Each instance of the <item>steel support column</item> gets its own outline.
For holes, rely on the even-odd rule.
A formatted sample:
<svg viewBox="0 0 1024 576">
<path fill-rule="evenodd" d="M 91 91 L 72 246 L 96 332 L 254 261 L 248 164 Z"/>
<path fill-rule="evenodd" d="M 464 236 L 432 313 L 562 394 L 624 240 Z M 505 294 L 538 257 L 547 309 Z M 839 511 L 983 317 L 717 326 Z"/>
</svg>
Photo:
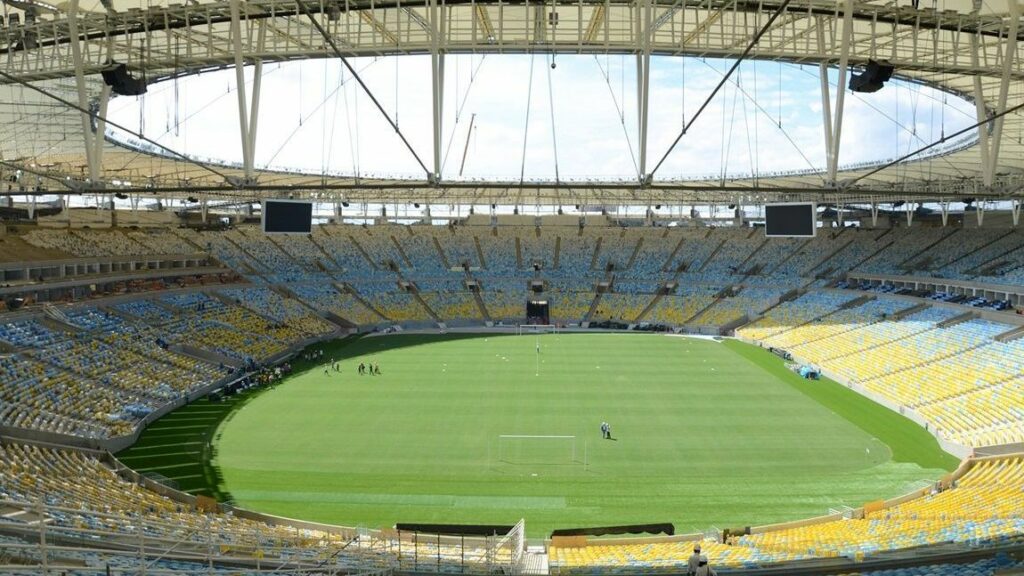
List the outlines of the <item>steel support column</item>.
<svg viewBox="0 0 1024 576">
<path fill-rule="evenodd" d="M 251 182 L 255 180 L 255 150 L 262 79 L 262 61 L 257 61 L 254 65 L 254 75 L 248 122 L 249 167 L 245 177 Z"/>
<path fill-rule="evenodd" d="M 639 180 L 642 184 L 647 178 L 647 163 L 649 92 L 650 76 L 652 4 L 650 0 L 639 0 L 637 6 L 637 31 L 641 46 L 641 51 L 637 56 L 638 123 L 639 153 Z"/>
<path fill-rule="evenodd" d="M 819 74 L 821 98 L 823 134 L 825 147 L 826 159 L 826 163 L 832 156 L 832 127 L 831 104 L 830 86 L 828 76 L 829 67 L 827 62 L 823 61 L 819 63 Z M 818 49 L 820 53 L 825 53 L 824 22 L 824 17 L 819 15 L 815 19 L 816 36 Z"/>
<path fill-rule="evenodd" d="M 838 69 L 838 77 L 836 105 L 831 133 L 832 142 L 829 150 L 828 163 L 828 183 L 834 186 L 836 182 L 840 152 L 840 148 L 845 96 L 847 71 L 850 50 L 853 39 L 852 35 L 853 29 L 853 0 L 846 0 L 844 10 L 842 36 Z"/>
<path fill-rule="evenodd" d="M 256 140 L 262 79 L 262 72 L 263 64 L 262 60 L 256 60 L 254 65 L 253 84 L 253 88 L 250 106 L 248 132 L 250 161 L 254 170 L 255 160 Z M 257 49 L 261 54 L 265 48 L 266 28 L 265 23 L 261 21 L 258 28 Z M 245 174 L 250 180 L 254 179 L 254 175 Z"/>
<path fill-rule="evenodd" d="M 429 0 L 429 14 L 431 41 L 431 62 L 432 96 L 433 163 L 431 179 L 436 183 L 441 181 L 443 110 L 444 66 L 444 55 L 440 47 L 443 24 L 441 16 L 442 9 L 438 7 L 438 0 Z"/>
<path fill-rule="evenodd" d="M 244 62 L 242 40 L 241 11 L 241 0 L 230 0 L 230 34 L 232 41 L 236 82 L 236 92 L 238 103 L 238 113 L 244 173 L 246 180 L 251 179 L 253 172 L 253 165 L 250 145 L 251 141 L 249 133 L 249 115 L 244 76 Z"/>
<path fill-rule="evenodd" d="M 991 175 L 988 170 L 990 145 L 990 124 L 984 121 L 988 118 L 988 112 L 986 108 L 982 83 L 982 78 L 976 74 L 973 78 L 973 92 L 978 130 L 978 146 L 981 159 L 982 177 L 985 187 L 991 187 Z M 976 33 L 970 36 L 971 42 L 971 61 L 974 66 L 979 66 L 979 37 Z"/>
<path fill-rule="evenodd" d="M 1019 0 L 1007 0 L 1008 15 L 1010 19 L 1002 65 L 1002 73 L 1000 81 L 1000 88 L 996 108 L 997 114 L 1005 110 L 1008 94 L 1011 73 L 1016 56 L 1017 42 L 1017 36 L 1020 18 L 1020 9 Z M 990 185 L 997 170 L 999 157 L 1004 117 L 997 117 L 993 129 L 991 147 L 988 160 L 989 164 L 985 168 L 988 181 L 986 185 Z"/>
<path fill-rule="evenodd" d="M 112 90 L 111 86 L 104 84 L 100 97 L 98 114 L 96 124 L 96 131 L 93 137 L 93 161 L 97 168 L 98 173 L 102 173 L 103 160 L 102 162 L 105 139 L 106 118 L 109 100 Z"/>
<path fill-rule="evenodd" d="M 79 0 L 70 0 L 68 7 L 68 28 L 70 40 L 70 45 L 75 72 L 75 81 L 77 96 L 77 100 L 82 127 L 86 160 L 90 182 L 94 184 L 99 181 L 100 171 L 95 159 L 91 121 L 91 115 L 87 112 L 89 108 L 88 95 L 88 87 L 85 79 L 81 40 L 78 25 L 78 10 Z"/>
</svg>

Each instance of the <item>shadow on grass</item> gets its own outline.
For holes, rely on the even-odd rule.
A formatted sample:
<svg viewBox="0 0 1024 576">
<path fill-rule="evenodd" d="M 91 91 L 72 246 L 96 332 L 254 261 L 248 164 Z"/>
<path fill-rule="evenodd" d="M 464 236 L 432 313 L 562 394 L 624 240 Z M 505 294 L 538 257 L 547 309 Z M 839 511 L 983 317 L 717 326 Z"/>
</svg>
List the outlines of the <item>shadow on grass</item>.
<svg viewBox="0 0 1024 576">
<path fill-rule="evenodd" d="M 351 361 L 358 357 L 409 347 L 460 340 L 514 336 L 514 334 L 474 333 L 440 334 L 404 334 L 398 333 L 378 337 L 354 336 L 311 345 L 302 351 L 292 362 L 293 374 L 274 385 L 250 390 L 215 402 L 207 398 L 199 399 L 168 414 L 149 426 L 134 445 L 116 455 L 124 464 L 141 473 L 153 473 L 171 480 L 177 489 L 195 495 L 204 495 L 222 502 L 230 502 L 234 499 L 226 487 L 222 472 L 216 464 L 216 446 L 223 424 L 229 422 L 236 412 L 262 394 L 279 386 L 285 386 L 294 378 L 315 370 L 320 370 L 334 361 L 342 362 L 342 371 L 356 370 Z M 305 352 L 323 350 L 323 356 L 315 360 L 302 359 Z"/>
</svg>

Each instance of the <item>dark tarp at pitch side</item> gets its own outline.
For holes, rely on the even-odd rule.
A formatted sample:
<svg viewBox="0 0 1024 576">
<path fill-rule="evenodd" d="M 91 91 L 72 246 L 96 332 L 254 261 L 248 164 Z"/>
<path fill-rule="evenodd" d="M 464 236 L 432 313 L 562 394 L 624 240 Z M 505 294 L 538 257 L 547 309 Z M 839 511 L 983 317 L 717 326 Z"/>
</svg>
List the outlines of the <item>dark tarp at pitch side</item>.
<svg viewBox="0 0 1024 576">
<path fill-rule="evenodd" d="M 556 530 L 551 533 L 551 537 L 560 536 L 598 536 L 618 534 L 640 534 L 644 533 L 657 534 L 664 534 L 670 536 L 674 535 L 674 525 L 670 523 L 655 523 L 649 524 L 583 528 L 565 529 Z"/>
<path fill-rule="evenodd" d="M 508 533 L 516 526 L 512 525 L 475 525 L 471 524 L 467 525 L 457 524 L 433 524 L 401 523 L 395 525 L 395 529 L 399 531 L 420 532 L 434 534 L 457 536 L 484 536 L 503 535 Z"/>
</svg>

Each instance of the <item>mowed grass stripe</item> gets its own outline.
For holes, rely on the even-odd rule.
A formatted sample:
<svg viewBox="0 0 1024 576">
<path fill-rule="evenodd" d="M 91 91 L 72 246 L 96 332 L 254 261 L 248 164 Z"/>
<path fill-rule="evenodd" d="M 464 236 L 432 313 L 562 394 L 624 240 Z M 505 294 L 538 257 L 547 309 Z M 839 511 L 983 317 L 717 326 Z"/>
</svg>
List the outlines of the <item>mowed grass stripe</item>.
<svg viewBox="0 0 1024 576">
<path fill-rule="evenodd" d="M 186 456 L 197 456 L 203 452 L 196 450 L 198 451 L 182 451 L 162 452 L 155 454 L 135 454 L 123 457 L 122 460 L 126 462 L 137 462 L 155 459 L 176 458 Z"/>
<path fill-rule="evenodd" d="M 220 489 L 221 480 L 218 473 L 209 463 L 210 456 L 207 448 L 218 423 L 230 414 L 240 398 L 234 397 L 216 403 L 203 399 L 193 402 L 162 418 L 145 430 L 135 445 L 117 455 L 126 464 L 142 472 L 159 470 L 172 472 L 161 474 L 173 480 L 182 491 L 210 496 L 222 501 L 230 499 L 230 495 Z M 177 423 L 187 419 L 193 413 L 200 414 L 205 424 L 184 429 Z M 178 465 L 173 468 L 163 468 L 169 465 Z"/>
<path fill-rule="evenodd" d="M 161 430 L 192 430 L 205 429 L 208 427 L 207 424 L 189 424 L 181 425 L 175 422 L 170 422 L 160 427 Z"/>
<path fill-rule="evenodd" d="M 904 492 L 913 482 L 938 476 L 956 464 L 932 442 L 903 442 L 901 433 L 889 435 L 887 419 L 896 414 L 867 400 L 854 410 L 838 410 L 834 404 L 848 402 L 838 384 L 819 380 L 810 395 L 779 360 L 746 345 L 648 335 L 558 335 L 540 336 L 390 336 L 324 345 L 326 358 L 339 357 L 347 368 L 361 361 L 380 363 L 384 375 L 376 377 L 331 373 L 299 364 L 296 374 L 272 391 L 256 394 L 222 426 L 216 446 L 217 490 L 234 495 L 237 503 L 272 513 L 350 525 L 386 526 L 398 521 L 447 522 L 512 522 L 525 515 L 532 536 L 556 527 L 674 521 L 680 529 L 753 525 L 821 514 L 834 505 L 851 505 Z M 495 443 L 499 434 L 573 434 L 590 465 L 509 465 L 495 461 Z M 487 503 L 508 498 L 565 498 L 565 509 L 502 508 Z M 464 506 L 437 505 L 445 494 L 480 500 Z M 611 421 L 617 441 L 601 441 L 597 428 L 602 420 Z M 388 504 L 390 496 L 413 494 L 424 499 Z"/>
<path fill-rule="evenodd" d="M 180 464 L 171 464 L 156 466 L 150 466 L 142 468 L 138 468 L 140 472 L 147 472 L 179 468 L 190 467 L 195 465 L 191 463 L 182 463 Z"/>
<path fill-rule="evenodd" d="M 161 444 L 153 444 L 133 447 L 135 452 L 154 450 L 160 450 L 168 448 L 179 448 L 184 446 L 201 445 L 203 442 L 181 442 L 183 443 Z"/>
<path fill-rule="evenodd" d="M 168 423 L 198 422 L 209 423 L 207 422 L 215 421 L 219 419 L 219 415 L 210 414 L 210 416 L 194 417 L 187 417 L 183 416 L 179 417 L 173 417 L 169 418 Z"/>
<path fill-rule="evenodd" d="M 494 496 L 467 496 L 447 494 L 392 494 L 370 493 L 338 493 L 326 494 L 318 492 L 305 492 L 297 490 L 279 491 L 252 491 L 245 490 L 233 492 L 234 497 L 246 500 L 273 500 L 278 501 L 335 503 L 373 505 L 404 506 L 459 507 L 516 509 L 563 509 L 567 507 L 567 499 L 562 497 Z"/>
<path fill-rule="evenodd" d="M 876 438 L 881 438 L 891 448 L 895 462 L 910 462 L 926 468 L 938 468 L 953 469 L 960 463 L 957 458 L 941 450 L 936 438 L 915 422 L 830 379 L 808 380 L 787 369 L 779 359 L 769 351 L 734 340 L 725 343 L 740 355 L 762 367 L 765 371 L 774 375 Z"/>
<path fill-rule="evenodd" d="M 183 437 L 184 438 L 193 438 L 197 435 L 197 431 L 185 431 L 170 429 L 155 429 L 151 428 L 144 431 L 139 440 L 134 446 L 144 445 L 143 442 L 147 443 L 157 441 L 166 442 L 171 438 Z"/>
<path fill-rule="evenodd" d="M 186 475 L 180 475 L 166 476 L 170 479 L 179 482 L 183 480 L 188 480 L 202 478 L 204 477 L 203 474 L 190 474 Z"/>
</svg>

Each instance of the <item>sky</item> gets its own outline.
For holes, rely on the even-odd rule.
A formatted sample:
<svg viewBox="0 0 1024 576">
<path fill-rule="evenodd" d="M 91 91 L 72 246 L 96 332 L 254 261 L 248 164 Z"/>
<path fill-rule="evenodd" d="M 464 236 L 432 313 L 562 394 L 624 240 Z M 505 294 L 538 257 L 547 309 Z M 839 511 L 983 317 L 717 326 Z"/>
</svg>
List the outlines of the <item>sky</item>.
<svg viewBox="0 0 1024 576">
<path fill-rule="evenodd" d="M 443 178 L 449 180 L 637 180 L 639 159 L 636 56 L 558 55 L 552 64 L 552 55 L 490 55 L 447 55 L 442 140 Z M 818 67 L 768 62 L 745 62 L 713 99 L 654 175 L 660 180 L 769 175 L 779 171 L 821 170 L 826 164 Z M 424 178 L 424 172 L 375 106 L 337 59 L 264 65 L 255 159 L 256 167 L 372 177 Z M 242 160 L 234 69 L 153 84 L 145 97 L 117 97 L 110 104 L 107 116 L 177 151 L 197 157 L 237 163 Z M 893 80 L 873 95 L 847 92 L 839 165 L 896 158 L 974 123 L 974 105 L 958 97 L 915 84 Z M 728 60 L 652 56 L 647 171 L 654 168 L 733 62 Z M 430 61 L 429 55 L 349 59 L 427 167 L 433 164 Z M 247 95 L 251 97 L 253 69 L 246 68 Z M 829 73 L 834 104 L 837 71 Z"/>
</svg>

